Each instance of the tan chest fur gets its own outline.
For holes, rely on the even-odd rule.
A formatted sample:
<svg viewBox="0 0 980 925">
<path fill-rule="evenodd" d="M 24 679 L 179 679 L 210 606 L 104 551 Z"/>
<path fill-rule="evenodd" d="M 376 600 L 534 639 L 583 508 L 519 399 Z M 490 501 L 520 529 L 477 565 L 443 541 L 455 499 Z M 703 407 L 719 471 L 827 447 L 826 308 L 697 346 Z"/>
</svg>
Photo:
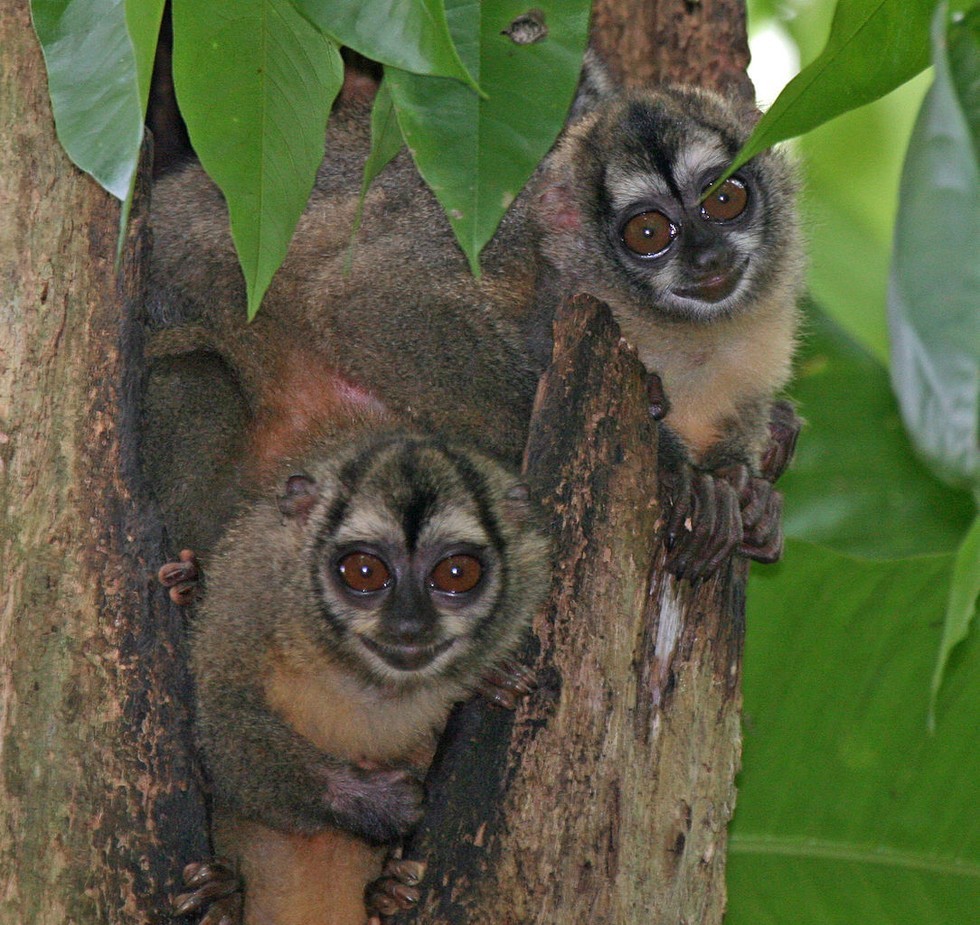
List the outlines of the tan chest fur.
<svg viewBox="0 0 980 925">
<path fill-rule="evenodd" d="M 264 689 L 269 706 L 297 732 L 325 752 L 338 757 L 365 762 L 427 764 L 452 702 L 461 692 L 437 685 L 410 691 L 385 691 L 364 685 L 337 664 L 289 655 L 278 649 L 270 654 L 264 679 Z"/>
<path fill-rule="evenodd" d="M 770 396 L 785 384 L 789 377 L 795 338 L 795 309 L 781 297 L 760 308 L 747 317 L 737 317 L 703 325 L 651 321 L 649 317 L 638 319 L 635 314 L 614 305 L 613 309 L 624 336 L 637 350 L 647 369 L 660 375 L 671 407 L 665 422 L 678 432 L 698 458 L 722 437 L 725 425 L 738 417 L 740 405 L 758 396 Z"/>
</svg>

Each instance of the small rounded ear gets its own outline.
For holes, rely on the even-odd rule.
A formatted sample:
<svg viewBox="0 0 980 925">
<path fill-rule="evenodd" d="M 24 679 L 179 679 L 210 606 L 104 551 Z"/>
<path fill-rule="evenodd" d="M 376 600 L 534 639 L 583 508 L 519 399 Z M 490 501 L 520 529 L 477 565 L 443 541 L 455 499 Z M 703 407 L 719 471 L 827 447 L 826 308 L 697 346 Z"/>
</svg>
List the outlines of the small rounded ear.
<svg viewBox="0 0 980 925">
<path fill-rule="evenodd" d="M 284 494 L 277 499 L 278 507 L 281 512 L 288 517 L 299 519 L 301 523 L 305 523 L 319 496 L 315 479 L 304 473 L 297 473 L 287 477 Z"/>
<path fill-rule="evenodd" d="M 523 527 L 527 522 L 531 511 L 530 492 L 528 486 L 523 483 L 517 483 L 507 489 L 501 504 L 501 512 L 505 520 L 512 525 Z"/>
<path fill-rule="evenodd" d="M 575 97 L 568 116 L 569 123 L 596 109 L 604 102 L 612 98 L 619 91 L 610 75 L 605 63 L 596 50 L 590 47 L 585 52 L 581 74 Z"/>
</svg>

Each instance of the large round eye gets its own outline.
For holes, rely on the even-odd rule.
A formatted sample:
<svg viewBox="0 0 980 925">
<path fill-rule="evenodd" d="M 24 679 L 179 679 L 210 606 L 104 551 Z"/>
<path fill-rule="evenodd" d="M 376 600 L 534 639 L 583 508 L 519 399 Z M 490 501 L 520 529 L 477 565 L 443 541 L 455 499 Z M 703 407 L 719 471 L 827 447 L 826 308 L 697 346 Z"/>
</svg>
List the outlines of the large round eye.
<svg viewBox="0 0 980 925">
<path fill-rule="evenodd" d="M 678 233 L 678 229 L 665 214 L 655 211 L 646 211 L 633 216 L 622 229 L 622 239 L 627 248 L 634 253 L 643 257 L 655 256 L 668 248 Z"/>
<path fill-rule="evenodd" d="M 430 574 L 429 581 L 430 587 L 441 592 L 452 594 L 461 594 L 473 590 L 479 583 L 482 577 L 483 568 L 480 560 L 471 555 L 459 554 L 449 556 L 437 563 Z"/>
<path fill-rule="evenodd" d="M 369 553 L 358 551 L 354 551 L 344 556 L 337 565 L 337 572 L 344 584 L 349 588 L 355 591 L 365 593 L 380 591 L 390 583 L 391 575 L 387 566 L 379 557 Z"/>
<path fill-rule="evenodd" d="M 748 192 L 745 184 L 735 178 L 729 178 L 716 190 L 701 203 L 701 216 L 714 221 L 723 222 L 731 221 L 742 214 L 748 204 Z"/>
</svg>

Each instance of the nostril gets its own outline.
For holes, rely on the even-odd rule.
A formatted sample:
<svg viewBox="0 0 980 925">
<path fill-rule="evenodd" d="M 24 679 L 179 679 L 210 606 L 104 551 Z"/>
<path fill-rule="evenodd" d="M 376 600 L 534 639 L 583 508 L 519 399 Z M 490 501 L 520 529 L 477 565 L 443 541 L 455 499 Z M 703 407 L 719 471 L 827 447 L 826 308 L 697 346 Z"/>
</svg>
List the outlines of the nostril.
<svg viewBox="0 0 980 925">
<path fill-rule="evenodd" d="M 398 615 L 384 620 L 383 629 L 385 640 L 391 644 L 416 646 L 430 644 L 434 637 L 434 623 L 418 613 L 409 615 Z"/>
</svg>

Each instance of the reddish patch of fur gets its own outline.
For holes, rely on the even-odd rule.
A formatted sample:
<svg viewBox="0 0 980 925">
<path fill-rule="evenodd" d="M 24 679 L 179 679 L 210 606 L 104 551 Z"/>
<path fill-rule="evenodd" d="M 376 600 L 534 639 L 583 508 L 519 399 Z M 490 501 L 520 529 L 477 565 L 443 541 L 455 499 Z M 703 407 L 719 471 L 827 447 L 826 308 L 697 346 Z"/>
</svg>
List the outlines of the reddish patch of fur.
<svg viewBox="0 0 980 925">
<path fill-rule="evenodd" d="M 251 435 L 251 444 L 248 456 L 257 478 L 262 478 L 275 473 L 282 460 L 300 455 L 322 436 L 345 429 L 357 421 L 369 416 L 382 421 L 387 415 L 383 403 L 371 392 L 324 365 L 316 355 L 296 348 L 288 353 L 288 364 L 283 364 L 268 376 L 266 388 L 260 396 Z"/>
</svg>

